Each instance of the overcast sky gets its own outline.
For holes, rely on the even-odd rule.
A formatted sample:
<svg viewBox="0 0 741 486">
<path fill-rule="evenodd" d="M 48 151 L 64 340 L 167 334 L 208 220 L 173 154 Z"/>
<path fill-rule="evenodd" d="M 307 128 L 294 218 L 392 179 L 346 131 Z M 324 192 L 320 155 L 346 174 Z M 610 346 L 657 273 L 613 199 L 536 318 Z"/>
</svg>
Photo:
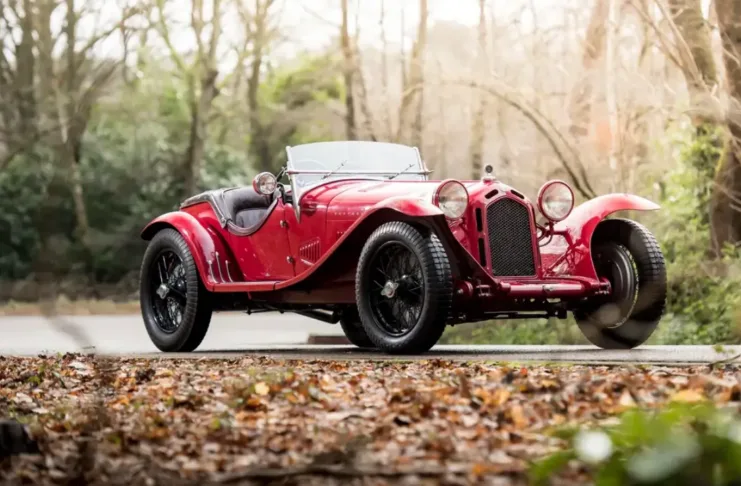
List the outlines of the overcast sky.
<svg viewBox="0 0 741 486">
<path fill-rule="evenodd" d="M 281 57 L 289 56 L 297 50 L 323 48 L 338 36 L 341 17 L 340 0 L 277 0 L 282 32 L 289 39 L 280 50 Z M 398 44 L 404 31 L 408 45 L 415 34 L 419 18 L 419 0 L 385 0 L 385 16 L 384 29 L 389 43 Z M 531 2 L 537 4 L 539 11 L 538 23 L 543 24 L 560 12 L 564 6 L 583 0 L 489 0 L 490 13 L 503 21 L 516 18 L 525 26 L 532 23 L 528 15 L 518 15 L 519 11 Z M 430 25 L 440 21 L 455 22 L 473 27 L 478 24 L 478 0 L 429 0 Z M 357 11 L 361 32 L 360 39 L 361 45 L 380 44 L 380 26 L 381 0 L 350 0 L 351 28 L 355 28 L 355 16 Z M 170 18 L 174 19 L 171 36 L 178 49 L 185 51 L 195 47 L 193 32 L 185 28 L 189 20 L 191 0 L 169 0 L 167 13 Z M 228 15 L 224 23 L 224 40 L 237 42 L 242 27 L 235 15 Z M 102 18 L 113 20 L 119 11 L 115 1 L 109 0 L 86 0 L 94 4 L 105 1 Z M 107 54 L 112 55 L 120 50 L 120 41 L 112 39 L 102 47 Z M 64 13 L 60 10 L 56 23 L 60 28 Z M 223 62 L 229 63 L 228 56 Z"/>
<path fill-rule="evenodd" d="M 288 59 L 300 50 L 328 47 L 337 38 L 341 17 L 340 0 L 277 0 L 280 24 L 287 40 L 274 55 Z M 488 0 L 488 15 L 495 18 L 499 25 L 518 22 L 522 30 L 527 31 L 533 26 L 533 20 L 530 7 L 535 6 L 537 10 L 537 24 L 541 28 L 563 21 L 565 11 L 581 10 L 580 15 L 587 15 L 594 0 Z M 384 30 L 389 43 L 398 44 L 405 33 L 407 46 L 411 44 L 419 19 L 419 0 L 385 0 L 385 15 Z M 455 22 L 474 28 L 478 22 L 478 0 L 429 0 L 430 25 L 440 21 Z M 361 45 L 379 45 L 381 30 L 379 24 L 382 0 L 349 0 L 351 12 L 351 29 L 355 27 L 355 16 L 357 11 L 361 33 L 360 40 Z M 171 36 L 179 51 L 191 50 L 195 45 L 192 31 L 187 28 L 192 0 L 169 0 L 168 16 L 174 19 Z M 234 43 L 238 42 L 242 28 L 236 15 L 227 15 L 224 24 L 224 41 Z M 117 10 L 115 0 L 86 0 L 93 5 L 100 5 L 103 11 L 102 18 L 115 19 Z M 120 40 L 112 39 L 101 47 L 108 55 L 119 54 L 121 47 Z M 233 60 L 231 55 L 223 55 L 222 60 L 225 69 L 229 69 Z M 60 8 L 58 23 L 60 27 L 64 14 Z M 707 11 L 710 0 L 703 0 L 703 5 Z M 252 0 L 240 0 L 251 4 Z M 207 6 L 212 2 L 204 1 Z"/>
</svg>

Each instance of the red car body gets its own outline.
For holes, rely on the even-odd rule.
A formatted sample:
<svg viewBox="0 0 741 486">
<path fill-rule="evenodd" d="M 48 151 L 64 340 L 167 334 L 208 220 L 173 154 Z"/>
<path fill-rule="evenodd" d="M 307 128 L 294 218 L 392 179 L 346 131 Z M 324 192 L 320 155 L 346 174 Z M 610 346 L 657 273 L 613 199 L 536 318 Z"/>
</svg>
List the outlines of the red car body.
<svg viewBox="0 0 741 486">
<path fill-rule="evenodd" d="M 298 203 L 290 198 L 291 191 L 275 196 L 258 228 L 244 232 L 227 223 L 217 201 L 222 191 L 211 191 L 185 201 L 179 210 L 162 215 L 148 224 L 141 234 L 147 240 L 164 228 L 173 228 L 183 236 L 195 261 L 203 286 L 215 296 L 214 310 L 291 310 L 335 323 L 339 319 L 322 311 L 343 304 L 355 304 L 355 270 L 362 247 L 373 231 L 387 221 L 405 221 L 432 229 L 441 240 L 450 259 L 455 289 L 450 323 L 533 316 L 564 317 L 571 304 L 591 296 L 610 293 L 610 283 L 597 275 L 592 257 L 592 236 L 599 222 L 617 211 L 652 211 L 660 206 L 642 197 L 626 194 L 608 194 L 576 206 L 567 218 L 549 227 L 536 224 L 536 205 L 518 191 L 496 179 L 486 177 L 478 181 L 463 181 L 470 201 L 462 218 L 450 221 L 433 201 L 436 189 L 446 181 L 424 181 L 333 179 L 304 191 Z M 498 220 L 517 230 L 506 235 L 497 230 Z"/>
</svg>

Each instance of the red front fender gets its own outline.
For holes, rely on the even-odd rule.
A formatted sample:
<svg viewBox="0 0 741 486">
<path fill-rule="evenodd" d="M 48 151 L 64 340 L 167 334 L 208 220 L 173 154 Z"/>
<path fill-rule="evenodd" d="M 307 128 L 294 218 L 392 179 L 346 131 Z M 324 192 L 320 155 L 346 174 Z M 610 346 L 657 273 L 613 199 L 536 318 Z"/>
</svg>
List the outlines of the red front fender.
<svg viewBox="0 0 741 486">
<path fill-rule="evenodd" d="M 565 220 L 556 224 L 554 230 L 566 237 L 554 237 L 551 243 L 541 248 L 541 257 L 545 275 L 549 276 L 570 275 L 575 275 L 593 278 L 597 278 L 591 256 L 591 239 L 598 224 L 612 213 L 629 210 L 650 211 L 661 209 L 659 205 L 639 196 L 621 193 L 615 193 L 597 197 L 577 206 Z"/>
<path fill-rule="evenodd" d="M 385 199 L 372 206 L 367 208 L 365 213 L 352 224 L 323 256 L 307 270 L 294 278 L 274 285 L 276 290 L 285 289 L 302 282 L 312 282 L 314 286 L 320 285 L 315 282 L 328 278 L 327 274 L 334 275 L 338 269 L 354 268 L 357 263 L 359 255 L 367 239 L 378 226 L 390 221 L 402 221 L 423 224 L 433 229 L 440 238 L 447 251 L 450 247 L 456 250 L 460 249 L 464 252 L 453 236 L 448 226 L 443 212 L 429 201 L 421 198 L 417 199 L 406 196 L 401 196 Z M 459 262 L 457 257 L 450 262 L 455 271 Z M 229 289 L 238 288 L 232 285 Z"/>
<path fill-rule="evenodd" d="M 218 283 L 213 272 L 217 253 L 220 259 L 227 258 L 226 246 L 222 242 L 219 236 L 202 225 L 198 219 L 189 213 L 181 211 L 176 211 L 161 215 L 149 223 L 141 232 L 141 237 L 146 240 L 151 240 L 158 231 L 167 228 L 172 228 L 179 232 L 185 240 L 193 257 L 204 285 L 209 290 L 213 290 L 215 284 Z"/>
<path fill-rule="evenodd" d="M 444 216 L 444 213 L 430 201 L 423 199 L 414 199 L 404 196 L 399 196 L 386 199 L 374 205 L 364 217 L 368 216 L 379 209 L 392 209 L 401 213 L 407 216 L 416 217 Z"/>
</svg>

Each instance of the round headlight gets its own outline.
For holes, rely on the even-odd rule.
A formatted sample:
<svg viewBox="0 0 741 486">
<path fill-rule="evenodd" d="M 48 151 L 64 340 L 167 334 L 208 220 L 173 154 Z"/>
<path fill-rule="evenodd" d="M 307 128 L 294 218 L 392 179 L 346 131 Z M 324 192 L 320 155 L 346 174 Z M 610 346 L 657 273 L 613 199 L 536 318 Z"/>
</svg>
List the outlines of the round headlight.
<svg viewBox="0 0 741 486">
<path fill-rule="evenodd" d="M 574 194 L 570 187 L 563 181 L 550 181 L 542 186 L 538 195 L 538 205 L 541 212 L 546 218 L 553 222 L 559 222 L 566 218 L 572 211 L 574 204 Z"/>
<path fill-rule="evenodd" d="M 447 218 L 452 219 L 457 219 L 463 216 L 468 205 L 469 201 L 469 196 L 465 186 L 459 182 L 454 180 L 451 180 L 442 182 L 435 193 L 433 203 L 440 208 Z"/>
<path fill-rule="evenodd" d="M 277 179 L 272 173 L 268 172 L 264 172 L 255 176 L 253 180 L 253 189 L 260 194 L 265 195 L 270 195 L 274 193 L 277 187 Z"/>
</svg>

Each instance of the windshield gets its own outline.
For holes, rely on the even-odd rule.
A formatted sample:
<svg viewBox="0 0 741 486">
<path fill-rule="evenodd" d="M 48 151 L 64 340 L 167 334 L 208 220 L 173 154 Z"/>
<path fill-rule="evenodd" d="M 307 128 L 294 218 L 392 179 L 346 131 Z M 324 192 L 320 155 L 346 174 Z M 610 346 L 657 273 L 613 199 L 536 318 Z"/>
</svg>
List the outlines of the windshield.
<svg viewBox="0 0 741 486">
<path fill-rule="evenodd" d="M 362 141 L 342 141 L 338 142 L 322 142 L 299 145 L 287 148 L 289 173 L 296 190 L 301 190 L 327 180 L 355 178 L 370 178 L 404 180 L 426 180 L 425 170 L 416 147 L 390 143 Z"/>
</svg>

